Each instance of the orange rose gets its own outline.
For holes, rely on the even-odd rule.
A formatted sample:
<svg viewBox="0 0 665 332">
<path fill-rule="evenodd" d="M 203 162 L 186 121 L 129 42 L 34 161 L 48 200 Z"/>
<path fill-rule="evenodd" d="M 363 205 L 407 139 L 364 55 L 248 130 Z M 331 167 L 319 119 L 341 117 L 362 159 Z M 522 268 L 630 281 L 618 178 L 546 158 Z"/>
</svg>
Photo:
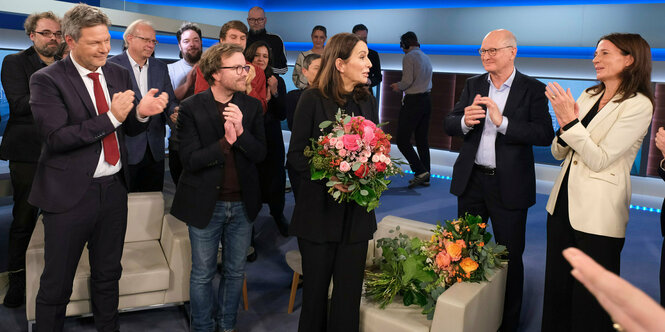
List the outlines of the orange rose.
<svg viewBox="0 0 665 332">
<path fill-rule="evenodd" d="M 461 258 L 462 251 L 462 247 L 459 246 L 459 244 L 453 242 L 449 242 L 451 243 L 446 244 L 446 250 L 449 255 L 450 255 L 452 260 L 455 261 L 459 261 Z"/>
<path fill-rule="evenodd" d="M 479 224 L 478 224 L 480 228 L 484 228 L 482 229 L 486 228 L 486 223 L 481 223 Z"/>
<path fill-rule="evenodd" d="M 480 242 L 478 243 L 477 244 L 478 247 L 482 247 L 486 244 L 484 242 Z"/>
<path fill-rule="evenodd" d="M 456 245 L 457 243 L 460 247 L 465 248 L 467 247 L 465 241 L 461 239 L 459 239 L 456 241 Z"/>
<path fill-rule="evenodd" d="M 466 257 L 461 261 L 460 265 L 465 272 L 469 275 L 476 270 L 479 266 L 480 265 L 469 257 Z"/>
</svg>

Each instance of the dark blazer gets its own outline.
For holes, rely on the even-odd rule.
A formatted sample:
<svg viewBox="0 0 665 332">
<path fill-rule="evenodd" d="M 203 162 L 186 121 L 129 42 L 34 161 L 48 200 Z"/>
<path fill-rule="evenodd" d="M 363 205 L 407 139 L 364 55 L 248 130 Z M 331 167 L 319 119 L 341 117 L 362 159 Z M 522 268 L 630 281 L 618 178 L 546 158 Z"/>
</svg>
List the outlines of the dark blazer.
<svg viewBox="0 0 665 332">
<path fill-rule="evenodd" d="M 107 114 L 96 115 L 94 104 L 70 56 L 33 74 L 30 80 L 30 89 L 31 93 L 30 106 L 41 137 L 44 142 L 31 192 L 28 201 L 46 212 L 59 213 L 69 210 L 80 200 L 92 181 L 100 156 L 103 138 L 115 131 L 118 137 L 125 182 L 129 180 L 127 164 L 127 151 L 124 143 L 125 135 L 136 135 L 144 130 L 150 122 L 142 123 L 136 119 L 136 107 L 128 114 L 124 123 L 116 129 Z M 116 64 L 107 62 L 102 69 L 111 98 L 116 93 L 132 89 L 131 79 L 127 70 Z"/>
<path fill-rule="evenodd" d="M 223 181 L 224 154 L 219 141 L 224 137 L 223 118 L 219 115 L 212 91 L 209 89 L 181 101 L 178 120 L 178 137 L 180 141 L 179 153 L 183 167 L 183 172 L 180 177 L 170 213 L 181 220 L 198 228 L 204 228 L 209 224 Z M 264 135 L 263 108 L 259 101 L 238 91 L 230 101 L 239 107 L 243 115 L 242 121 L 244 132 L 232 146 L 242 197 L 249 219 L 253 221 L 261 208 L 261 197 L 256 164 L 262 161 L 266 154 L 266 144 Z"/>
<path fill-rule="evenodd" d="M 664 199 L 661 209 L 660 219 L 661 227 L 661 234 L 664 238 L 665 236 L 665 201 Z M 665 180 L 665 170 L 662 169 L 659 164 L 657 168 L 658 169 L 658 173 L 663 180 Z"/>
<path fill-rule="evenodd" d="M 151 117 L 152 119 L 148 128 L 145 132 L 133 137 L 128 137 L 125 141 L 128 151 L 128 164 L 133 165 L 138 164 L 144 157 L 147 145 L 149 145 L 153 157 L 155 161 L 160 161 L 165 159 L 165 146 L 164 141 L 165 133 L 165 126 L 168 121 L 170 125 L 170 116 L 177 103 L 169 77 L 167 65 L 152 56 L 148 61 L 148 90 L 155 88 L 161 90 L 157 93 L 166 92 L 169 96 L 169 103 L 163 112 L 157 115 Z M 108 61 L 116 63 L 128 70 L 132 81 L 132 88 L 135 93 L 135 97 L 139 102 L 142 97 L 138 84 L 129 60 L 127 52 L 123 52 L 108 59 Z"/>
<path fill-rule="evenodd" d="M 10 114 L 0 148 L 0 159 L 24 162 L 37 162 L 41 151 L 41 142 L 36 124 L 35 124 L 29 104 L 30 96 L 29 80 L 33 73 L 47 66 L 41 60 L 33 46 L 23 51 L 6 56 L 3 61 L 1 75 L 2 85 L 8 100 Z"/>
<path fill-rule="evenodd" d="M 312 138 L 317 139 L 321 134 L 319 123 L 328 120 L 334 121 L 339 107 L 333 100 L 323 97 L 318 89 L 307 89 L 302 93 L 296 109 L 287 158 L 287 163 L 291 170 L 299 175 L 299 183 L 297 203 L 294 209 L 292 220 L 289 230 L 290 234 L 315 242 L 339 242 L 343 236 L 342 232 L 345 218 L 350 218 L 349 242 L 357 242 L 371 239 L 376 229 L 376 219 L 374 211 L 368 213 L 365 208 L 360 206 L 353 202 L 347 203 L 337 203 L 329 193 L 324 181 L 312 181 L 308 159 L 303 153 L 305 147 L 310 146 Z M 376 100 L 372 95 L 360 102 L 361 115 L 378 124 L 378 106 Z"/>
<path fill-rule="evenodd" d="M 550 144 L 554 136 L 551 117 L 548 110 L 548 102 L 544 94 L 546 85 L 517 71 L 502 114 L 509 120 L 505 135 L 498 133 L 495 141 L 496 163 L 496 174 L 498 178 L 502 203 L 507 209 L 524 209 L 534 205 L 536 192 L 533 145 L 546 146 Z M 464 108 L 472 104 L 475 95 L 488 96 L 489 90 L 488 73 L 468 78 L 459 101 L 444 121 L 444 129 L 449 136 L 463 136 L 464 141 L 454 166 L 450 192 L 457 196 L 462 195 L 466 189 L 473 167 L 475 158 L 482 134 L 484 121 L 477 125 L 464 136 L 462 130 L 461 120 L 464 114 Z"/>
<path fill-rule="evenodd" d="M 374 87 L 380 84 L 382 80 L 382 73 L 379 54 L 375 50 L 369 49 L 368 58 L 372 64 L 369 74 L 370 83 L 370 87 Z"/>
</svg>

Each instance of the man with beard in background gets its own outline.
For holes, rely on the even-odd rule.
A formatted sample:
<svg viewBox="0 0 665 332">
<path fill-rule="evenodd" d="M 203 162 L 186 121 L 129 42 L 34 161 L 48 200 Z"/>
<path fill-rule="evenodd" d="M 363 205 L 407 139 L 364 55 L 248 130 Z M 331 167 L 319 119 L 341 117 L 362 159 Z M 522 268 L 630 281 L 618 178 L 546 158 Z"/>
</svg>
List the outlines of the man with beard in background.
<svg viewBox="0 0 665 332">
<path fill-rule="evenodd" d="M 14 204 L 12 213 L 14 218 L 9 230 L 8 259 L 9 288 L 4 300 L 4 306 L 11 308 L 19 307 L 25 300 L 25 255 L 38 215 L 38 209 L 27 202 L 41 150 L 41 143 L 29 104 L 30 96 L 29 81 L 32 74 L 60 59 L 56 54 L 59 44 L 62 40 L 60 20 L 52 11 L 31 14 L 25 21 L 24 26 L 26 32 L 34 45 L 20 52 L 5 57 L 2 66 L 1 80 L 8 100 L 10 115 L 0 149 L 0 159 L 8 160 L 12 187 Z"/>
<path fill-rule="evenodd" d="M 268 43 L 273 52 L 273 65 L 272 69 L 275 74 L 282 75 L 286 73 L 288 69 L 287 66 L 286 55 L 283 42 L 279 35 L 268 33 L 265 28 L 267 21 L 264 10 L 260 7 L 257 6 L 250 9 L 248 15 L 247 22 L 250 28 L 246 44 L 247 46 L 251 45 L 256 41 L 262 40 Z"/>
</svg>

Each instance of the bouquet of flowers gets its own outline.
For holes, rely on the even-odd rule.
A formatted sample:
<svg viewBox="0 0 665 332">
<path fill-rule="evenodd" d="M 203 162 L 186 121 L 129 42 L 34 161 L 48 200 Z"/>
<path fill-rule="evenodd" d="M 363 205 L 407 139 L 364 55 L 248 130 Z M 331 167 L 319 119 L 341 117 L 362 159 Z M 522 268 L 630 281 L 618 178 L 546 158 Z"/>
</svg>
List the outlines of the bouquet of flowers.
<svg viewBox="0 0 665 332">
<path fill-rule="evenodd" d="M 426 241 L 401 234 L 395 238 L 378 239 L 378 245 L 384 251 L 379 259 L 379 272 L 368 271 L 366 275 L 366 295 L 380 303 L 381 309 L 391 303 L 396 295 L 402 295 L 404 305 L 417 304 L 423 308 L 423 314 L 427 314 L 430 320 L 433 315 L 437 298 L 449 287 L 458 282 L 484 282 L 506 259 L 507 252 L 506 247 L 491 241 L 492 235 L 486 231 L 486 225 L 479 216 L 466 215 L 463 217 L 437 225 L 430 240 Z"/>
<path fill-rule="evenodd" d="M 352 116 L 344 114 L 340 108 L 335 117 L 335 121 L 324 121 L 319 126 L 323 134 L 317 139 L 312 139 L 311 146 L 305 148 L 304 154 L 309 160 L 312 181 L 326 179 L 329 192 L 337 202 L 354 201 L 361 206 L 366 207 L 368 212 L 378 207 L 381 193 L 388 188 L 390 181 L 387 177 L 404 173 L 398 165 L 403 163 L 390 157 L 391 141 L 391 135 L 387 134 L 377 125 L 361 116 Z M 348 192 L 343 192 L 335 188 L 335 184 L 344 184 L 348 186 Z M 332 127 L 326 135 L 329 127 Z"/>
</svg>

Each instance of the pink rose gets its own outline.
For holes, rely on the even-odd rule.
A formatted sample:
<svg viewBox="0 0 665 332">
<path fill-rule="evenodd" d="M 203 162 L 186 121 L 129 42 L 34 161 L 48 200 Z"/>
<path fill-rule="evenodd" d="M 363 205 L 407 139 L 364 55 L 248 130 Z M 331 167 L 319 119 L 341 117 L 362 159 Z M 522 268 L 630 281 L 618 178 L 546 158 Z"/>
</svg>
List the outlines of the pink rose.
<svg viewBox="0 0 665 332">
<path fill-rule="evenodd" d="M 338 155 L 341 157 L 345 157 L 347 155 L 347 151 L 344 149 L 339 149 L 338 151 Z"/>
<path fill-rule="evenodd" d="M 444 251 L 440 251 L 436 256 L 436 263 L 438 267 L 442 269 L 445 269 L 450 265 L 451 261 L 451 257 Z"/>
<path fill-rule="evenodd" d="M 342 161 L 339 166 L 340 170 L 340 171 L 344 172 L 348 172 L 351 168 L 350 164 L 348 162 L 344 161 Z"/>
<path fill-rule="evenodd" d="M 335 148 L 339 150 L 344 148 L 344 144 L 345 145 L 343 141 L 342 140 L 338 140 L 335 144 Z"/>
<path fill-rule="evenodd" d="M 362 163 L 366 163 L 368 160 L 368 158 L 364 156 L 363 156 L 361 157 L 360 157 L 358 161 L 360 161 Z"/>
<path fill-rule="evenodd" d="M 374 133 L 370 128 L 366 127 L 365 128 L 362 138 L 366 145 L 368 145 L 372 146 L 376 145 L 376 137 Z"/>
<path fill-rule="evenodd" d="M 374 154 L 372 157 L 372 162 L 376 163 L 380 161 L 381 161 L 380 156 L 379 154 Z"/>
<path fill-rule="evenodd" d="M 345 135 L 342 137 L 344 148 L 345 148 L 350 151 L 355 151 L 359 149 L 358 142 L 359 139 L 360 141 L 360 136 L 358 135 Z"/>
<path fill-rule="evenodd" d="M 362 123 L 362 127 L 371 127 L 373 133 L 377 128 L 376 125 L 371 121 L 365 119 Z M 367 131 L 369 130 L 365 128 L 364 130 Z"/>
</svg>

